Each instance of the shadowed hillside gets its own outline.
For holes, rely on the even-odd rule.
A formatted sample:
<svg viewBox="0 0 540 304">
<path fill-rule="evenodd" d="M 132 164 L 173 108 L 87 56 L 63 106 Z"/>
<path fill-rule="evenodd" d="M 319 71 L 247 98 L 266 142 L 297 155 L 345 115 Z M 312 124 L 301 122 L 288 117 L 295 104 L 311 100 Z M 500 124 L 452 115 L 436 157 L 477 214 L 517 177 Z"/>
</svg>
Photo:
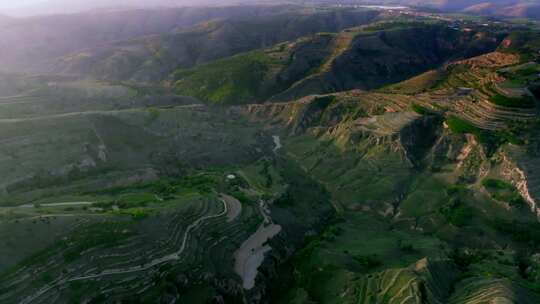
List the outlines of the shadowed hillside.
<svg viewBox="0 0 540 304">
<path fill-rule="evenodd" d="M 72 15 L 43 16 L 13 19 L 5 26 L 0 29 L 0 47 L 2 70 L 39 72 L 48 71 L 56 59 L 87 48 L 94 49 L 114 42 L 132 39 L 154 34 L 167 34 L 173 32 L 179 28 L 191 27 L 201 22 L 210 20 L 254 18 L 298 10 L 298 7 L 284 6 L 272 6 L 268 7 L 252 6 L 241 6 L 243 7 L 196 8 L 134 10 L 102 11 L 81 13 Z"/>
<path fill-rule="evenodd" d="M 102 79 L 145 81 L 158 81 L 164 79 L 177 68 L 188 68 L 201 64 L 255 49 L 267 48 L 280 42 L 294 40 L 300 37 L 322 32 L 338 32 L 345 28 L 372 22 L 381 14 L 377 11 L 359 10 L 306 10 L 292 7 L 289 12 L 273 15 L 267 12 L 256 18 L 247 15 L 242 18 L 230 18 L 225 20 L 207 21 L 193 28 L 173 31 L 169 34 L 164 34 L 126 41 L 84 50 L 59 59 L 54 66 L 55 72 L 82 75 L 89 75 Z"/>
<path fill-rule="evenodd" d="M 311 4 L 307 6 L 262 6 L 102 12 L 24 19 L 6 19 L 0 32 L 8 33 L 3 61 L 41 68 L 38 73 L 0 73 L 0 304 L 128 303 L 371 304 L 540 304 L 540 100 L 540 35 L 534 23 L 397 8 L 336 8 Z M 475 1 L 433 1 L 456 12 Z M 10 39 L 20 39 L 27 52 L 7 48 Z M 411 1 L 383 1 L 386 5 Z"/>
<path fill-rule="evenodd" d="M 174 73 L 176 91 L 182 94 L 196 96 L 204 100 L 215 103 L 233 103 L 260 102 L 265 100 L 284 101 L 301 97 L 309 94 L 326 93 L 357 88 L 362 89 L 372 89 L 391 83 L 400 81 L 451 60 L 471 56 L 495 49 L 500 41 L 497 36 L 487 33 L 462 32 L 450 29 L 443 25 L 432 25 L 418 26 L 406 23 L 402 25 L 384 24 L 371 27 L 349 29 L 339 34 L 321 35 L 299 40 L 295 43 L 283 44 L 269 49 L 242 54 L 188 70 L 179 70 Z M 290 76 L 291 71 L 297 72 Z"/>
</svg>

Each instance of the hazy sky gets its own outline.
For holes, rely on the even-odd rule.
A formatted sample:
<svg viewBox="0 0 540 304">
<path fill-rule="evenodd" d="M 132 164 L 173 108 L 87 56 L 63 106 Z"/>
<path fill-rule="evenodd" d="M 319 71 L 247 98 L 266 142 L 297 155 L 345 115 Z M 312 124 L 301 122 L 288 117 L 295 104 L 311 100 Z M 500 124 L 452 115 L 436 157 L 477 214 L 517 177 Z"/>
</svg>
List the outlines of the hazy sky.
<svg viewBox="0 0 540 304">
<path fill-rule="evenodd" d="M 10 15 L 20 16 L 40 14 L 63 13 L 70 13 L 98 8 L 123 7 L 137 7 L 160 6 L 175 6 L 173 5 L 187 6 L 214 3 L 229 0 L 0 0 L 0 13 Z"/>
<path fill-rule="evenodd" d="M 0 9 L 7 9 L 16 7 L 20 7 L 27 6 L 43 2 L 45 1 L 43 0 L 0 0 Z"/>
</svg>

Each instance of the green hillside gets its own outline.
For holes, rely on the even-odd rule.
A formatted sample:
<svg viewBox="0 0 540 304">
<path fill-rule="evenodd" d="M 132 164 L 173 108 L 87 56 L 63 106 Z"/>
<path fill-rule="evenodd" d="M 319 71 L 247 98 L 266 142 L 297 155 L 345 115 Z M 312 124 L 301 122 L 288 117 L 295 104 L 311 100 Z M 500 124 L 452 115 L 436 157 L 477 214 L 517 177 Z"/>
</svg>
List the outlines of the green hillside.
<svg viewBox="0 0 540 304">
<path fill-rule="evenodd" d="M 76 49 L 68 54 L 50 42 L 55 51 L 34 59 L 55 64 L 51 69 L 36 74 L 0 72 L 0 304 L 129 303 L 196 303 L 445 304 L 540 303 L 540 149 L 538 31 L 513 21 L 398 9 L 333 8 L 314 4 L 309 6 L 257 6 L 186 10 L 194 14 L 180 20 L 162 20 L 158 27 L 173 23 L 155 35 L 121 33 L 130 39 L 102 39 L 77 47 L 79 40 L 63 36 Z M 177 18 L 178 11 L 172 9 L 166 16 Z M 74 16 L 58 17 L 61 25 Z"/>
<path fill-rule="evenodd" d="M 281 42 L 294 40 L 300 37 L 311 35 L 321 32 L 338 32 L 346 28 L 369 23 L 379 18 L 380 13 L 372 10 L 319 9 L 307 10 L 301 7 L 291 6 L 289 10 L 272 13 L 261 13 L 259 17 L 230 18 L 212 19 L 189 28 L 181 28 L 166 34 L 145 36 L 141 38 L 119 41 L 95 48 L 91 48 L 62 57 L 54 63 L 54 72 L 81 75 L 90 75 L 99 79 L 114 80 L 128 80 L 142 82 L 156 82 L 167 78 L 173 70 L 188 68 L 245 52 L 269 47 Z"/>
<path fill-rule="evenodd" d="M 448 60 L 472 56 L 495 49 L 498 43 L 497 35 L 490 33 L 479 35 L 452 30 L 442 25 L 421 25 L 405 23 L 385 26 L 381 29 L 350 29 L 336 35 L 320 35 L 288 44 L 284 44 L 261 51 L 257 51 L 238 55 L 232 58 L 218 61 L 186 71 L 181 70 L 174 73 L 176 91 L 182 94 L 193 95 L 209 102 L 235 104 L 259 102 L 266 100 L 281 101 L 294 99 L 311 94 L 319 94 L 351 89 L 372 89 L 391 83 L 400 81 L 442 64 Z M 449 39 L 451 43 L 441 43 L 441 37 Z"/>
</svg>

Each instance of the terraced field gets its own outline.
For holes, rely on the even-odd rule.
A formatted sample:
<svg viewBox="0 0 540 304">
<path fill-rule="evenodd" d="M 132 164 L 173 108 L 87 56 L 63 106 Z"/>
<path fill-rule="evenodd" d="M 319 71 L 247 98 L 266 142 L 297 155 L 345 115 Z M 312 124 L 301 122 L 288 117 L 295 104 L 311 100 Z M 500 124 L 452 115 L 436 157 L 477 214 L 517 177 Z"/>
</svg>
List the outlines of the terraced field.
<svg viewBox="0 0 540 304">
<path fill-rule="evenodd" d="M 98 295 L 110 297 L 120 297 L 141 292 L 153 286 L 156 274 L 163 276 L 170 272 L 181 272 L 197 281 L 204 280 L 208 271 L 221 275 L 234 277 L 233 266 L 233 252 L 263 223 L 262 210 L 257 204 L 246 205 L 227 195 L 220 197 L 210 194 L 184 194 L 185 189 L 177 188 L 179 192 L 169 192 L 167 200 L 154 198 L 154 202 L 146 201 L 142 204 L 125 207 L 112 206 L 105 210 L 102 203 L 93 203 L 94 208 L 79 205 L 74 211 L 62 209 L 66 204 L 45 204 L 35 208 L 21 207 L 11 207 L 9 212 L 22 212 L 15 225 L 26 226 L 35 225 L 35 220 L 46 221 L 51 225 L 59 224 L 63 216 L 73 216 L 84 220 L 39 253 L 26 258 L 15 266 L 3 270 L 1 300 L 9 302 L 34 303 L 66 301 L 71 297 L 84 294 L 89 298 Z M 52 208 L 57 210 L 53 216 L 49 216 L 42 208 Z M 41 263 L 45 257 L 48 263 Z M 253 270 L 256 276 L 257 265 Z M 43 274 L 36 277 L 36 273 Z"/>
<path fill-rule="evenodd" d="M 486 248 L 500 249 L 506 246 L 527 247 L 513 229 L 511 223 L 522 222 L 536 227 L 538 194 L 534 170 L 537 162 L 527 143 L 501 144 L 496 153 L 488 151 L 481 136 L 503 132 L 520 123 L 533 126 L 537 116 L 535 108 L 501 106 L 489 99 L 499 93 L 481 91 L 503 82 L 500 70 L 519 63 L 513 55 L 491 54 L 456 63 L 433 82 L 414 81 L 426 84 L 424 89 L 404 91 L 409 82 L 370 92 L 356 90 L 324 95 L 307 96 L 293 102 L 246 106 L 244 110 L 254 121 L 265 122 L 273 128 L 284 126 L 283 152 L 330 191 L 333 204 L 341 217 L 293 258 L 293 278 L 277 287 L 276 303 L 310 300 L 323 303 L 483 303 L 495 301 L 533 303 L 539 299 L 532 286 L 537 286 L 536 279 L 524 277 L 510 271 L 518 264 L 502 252 L 485 252 Z M 489 178 L 502 179 L 520 197 L 513 202 L 504 197 L 491 194 L 482 184 Z M 531 129 L 520 134 L 529 139 Z M 421 259 L 425 256 L 431 257 L 430 263 Z M 471 280 L 461 278 L 473 275 Z"/>
<path fill-rule="evenodd" d="M 525 90 L 527 84 L 522 84 L 523 96 L 513 96 L 501 87 L 506 80 L 500 73 L 506 67 L 518 64 L 520 59 L 515 55 L 495 52 L 463 61 L 459 61 L 448 66 L 445 71 L 441 71 L 443 80 L 439 81 L 430 92 L 417 94 L 417 103 L 425 107 L 444 109 L 464 119 L 476 127 L 486 130 L 500 130 L 508 127 L 513 122 L 527 123 L 535 119 L 538 111 L 535 103 L 525 102 L 528 98 L 534 101 L 534 97 Z M 506 105 L 497 101 L 511 98 L 524 100 L 522 104 Z"/>
<path fill-rule="evenodd" d="M 174 38 L 204 32 L 201 44 L 172 49 L 198 61 L 159 69 L 159 45 L 145 45 L 153 56 L 149 63 L 135 65 L 117 55 L 119 48 L 142 41 L 160 41 L 162 37 L 117 43 L 116 48 L 90 55 L 102 65 L 115 59 L 100 79 L 105 79 L 126 67 L 131 83 L 99 81 L 87 77 L 0 75 L 0 303 L 370 303 L 430 304 L 540 303 L 540 202 L 538 107 L 539 68 L 535 44 L 519 42 L 522 34 L 507 34 L 519 25 L 502 23 L 492 28 L 480 24 L 481 19 L 431 15 L 419 16 L 400 15 L 395 20 L 350 28 L 338 33 L 321 33 L 284 40 L 265 29 L 230 44 L 243 46 L 235 50 L 216 45 L 216 53 L 191 54 L 244 31 L 231 26 L 242 22 L 209 21 L 193 30 L 176 32 Z M 342 29 L 345 19 L 317 27 Z M 153 71 L 144 84 L 135 82 L 144 71 Z M 169 78 L 153 82 L 154 76 L 174 71 Z M 369 19 L 402 13 L 366 14 Z M 275 45 L 266 45 L 261 37 L 281 41 Z M 253 49 L 254 43 L 265 48 Z"/>
</svg>

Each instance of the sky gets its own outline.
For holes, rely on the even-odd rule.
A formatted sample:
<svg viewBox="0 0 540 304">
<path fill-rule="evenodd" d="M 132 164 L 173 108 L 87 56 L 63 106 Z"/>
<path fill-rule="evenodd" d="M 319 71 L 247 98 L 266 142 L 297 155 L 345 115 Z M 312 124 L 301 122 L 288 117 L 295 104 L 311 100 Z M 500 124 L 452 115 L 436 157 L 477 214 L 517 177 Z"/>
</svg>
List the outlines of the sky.
<svg viewBox="0 0 540 304">
<path fill-rule="evenodd" d="M 176 5 L 183 6 L 190 6 L 200 4 L 208 4 L 225 0 L 0 0 L 0 14 L 15 16 L 26 16 L 42 14 L 61 13 L 70 13 L 84 11 L 98 8 L 133 7 L 166 6 L 172 6 Z"/>
<path fill-rule="evenodd" d="M 15 0 L 17 1 L 9 0 L 0 0 L 0 9 L 12 9 L 10 8 L 29 6 L 37 4 L 42 2 L 45 0 Z"/>
</svg>

